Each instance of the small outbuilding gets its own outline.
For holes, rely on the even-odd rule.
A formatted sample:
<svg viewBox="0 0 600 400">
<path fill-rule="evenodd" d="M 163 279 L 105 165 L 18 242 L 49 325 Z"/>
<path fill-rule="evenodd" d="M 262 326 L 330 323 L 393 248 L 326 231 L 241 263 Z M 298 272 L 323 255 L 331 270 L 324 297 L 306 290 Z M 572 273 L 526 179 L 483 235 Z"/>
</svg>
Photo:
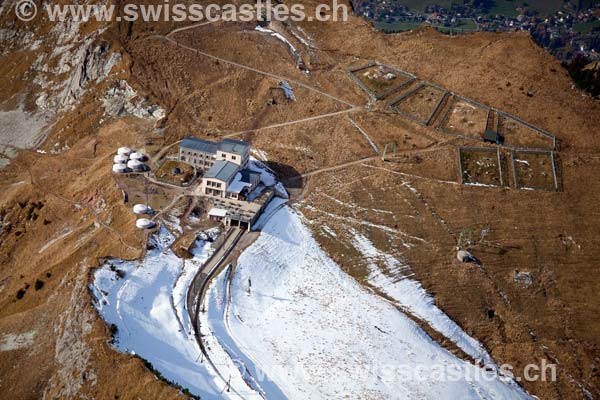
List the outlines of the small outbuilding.
<svg viewBox="0 0 600 400">
<path fill-rule="evenodd" d="M 136 227 L 140 229 L 150 229 L 154 227 L 156 225 L 155 224 L 152 220 L 145 218 L 138 218 L 136 222 Z"/>
<path fill-rule="evenodd" d="M 144 161 L 147 159 L 146 155 L 143 154 L 138 152 L 132 152 L 129 157 L 133 160 Z"/>
<path fill-rule="evenodd" d="M 459 250 L 457 254 L 457 259 L 461 262 L 466 263 L 470 263 L 475 261 L 475 257 L 470 253 L 466 251 L 462 250 Z"/>
<path fill-rule="evenodd" d="M 129 158 L 127 156 L 123 155 L 115 155 L 113 159 L 114 163 L 117 164 L 126 164 L 129 160 Z"/>
<path fill-rule="evenodd" d="M 119 155 L 123 155 L 128 157 L 131 153 L 132 151 L 130 148 L 126 147 L 120 147 L 117 151 L 117 152 Z"/>
<path fill-rule="evenodd" d="M 140 172 L 145 170 L 146 169 L 146 165 L 142 162 L 137 160 L 130 160 L 129 162 L 128 160 L 127 166 L 133 170 L 133 171 Z"/>
<path fill-rule="evenodd" d="M 148 214 L 152 213 L 152 209 L 146 205 L 144 204 L 135 204 L 133 208 L 133 212 L 138 215 L 141 215 Z"/>
<path fill-rule="evenodd" d="M 128 172 L 128 168 L 126 164 L 125 164 L 118 163 L 113 165 L 112 170 L 115 173 L 124 173 Z"/>
<path fill-rule="evenodd" d="M 221 208 L 213 207 L 208 213 L 209 218 L 212 220 L 216 221 L 220 221 L 227 216 L 227 210 Z"/>
<path fill-rule="evenodd" d="M 489 129 L 486 129 L 484 133 L 484 134 L 483 138 L 485 142 L 496 144 L 502 144 L 504 140 L 503 136 L 502 136 L 497 132 L 493 130 Z"/>
</svg>

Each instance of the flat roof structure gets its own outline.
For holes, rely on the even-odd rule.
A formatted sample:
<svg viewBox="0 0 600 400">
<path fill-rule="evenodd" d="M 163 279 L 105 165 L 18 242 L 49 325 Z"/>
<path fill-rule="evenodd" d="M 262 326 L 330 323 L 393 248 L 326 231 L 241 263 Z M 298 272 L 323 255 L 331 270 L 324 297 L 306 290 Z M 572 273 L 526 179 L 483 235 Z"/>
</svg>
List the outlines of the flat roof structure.
<svg viewBox="0 0 600 400">
<path fill-rule="evenodd" d="M 213 207 L 208 213 L 209 216 L 218 217 L 225 217 L 227 214 L 227 210 L 221 208 Z"/>
<path fill-rule="evenodd" d="M 219 180 L 225 182 L 229 182 L 235 176 L 238 171 L 239 167 L 237 164 L 223 160 L 217 160 L 204 176 L 204 178 L 210 179 L 214 179 Z"/>
<path fill-rule="evenodd" d="M 257 172 L 255 172 L 247 168 L 240 171 L 241 175 L 241 181 L 250 183 L 251 182 L 255 179 L 260 178 L 261 174 Z"/>
<path fill-rule="evenodd" d="M 245 154 L 250 148 L 250 144 L 246 142 L 238 140 L 230 139 L 226 138 L 221 141 L 218 145 L 218 149 L 225 152 L 230 153 L 241 155 Z"/>
<path fill-rule="evenodd" d="M 218 144 L 214 142 L 202 139 L 194 138 L 190 137 L 182 140 L 180 144 L 180 148 L 184 148 L 198 151 L 206 153 L 215 154 L 218 148 Z"/>
</svg>

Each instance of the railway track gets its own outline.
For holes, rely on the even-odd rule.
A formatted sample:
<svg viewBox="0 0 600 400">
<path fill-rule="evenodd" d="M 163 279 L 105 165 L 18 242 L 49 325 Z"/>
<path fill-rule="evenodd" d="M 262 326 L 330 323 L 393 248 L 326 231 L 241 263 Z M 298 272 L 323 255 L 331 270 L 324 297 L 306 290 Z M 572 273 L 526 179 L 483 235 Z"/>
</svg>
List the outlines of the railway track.
<svg viewBox="0 0 600 400">
<path fill-rule="evenodd" d="M 186 298 L 186 307 L 193 327 L 196 340 L 204 357 L 224 383 L 228 385 L 228 379 L 220 373 L 217 367 L 211 359 L 202 339 L 200 331 L 200 318 L 198 318 L 209 283 L 220 270 L 226 260 L 242 237 L 245 231 L 237 227 L 231 227 L 224 235 L 222 240 L 217 249 L 198 272 L 189 287 Z M 231 388 L 232 391 L 242 397 L 235 389 Z"/>
</svg>

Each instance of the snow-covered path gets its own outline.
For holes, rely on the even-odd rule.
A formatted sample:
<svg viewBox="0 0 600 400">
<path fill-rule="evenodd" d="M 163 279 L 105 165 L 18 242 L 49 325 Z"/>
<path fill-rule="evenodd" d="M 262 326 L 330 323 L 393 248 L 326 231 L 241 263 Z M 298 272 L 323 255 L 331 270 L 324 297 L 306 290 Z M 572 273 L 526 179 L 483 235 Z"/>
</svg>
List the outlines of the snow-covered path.
<svg viewBox="0 0 600 400">
<path fill-rule="evenodd" d="M 236 272 L 231 283 L 231 304 L 224 307 L 228 296 L 225 282 L 225 271 L 212 286 L 210 292 L 212 309 L 209 313 L 209 323 L 219 339 L 249 372 L 269 399 L 288 398 L 295 399 L 366 398 L 436 399 L 441 398 L 482 399 L 528 398 L 525 392 L 512 381 L 494 374 L 482 376 L 484 370 L 458 358 L 435 343 L 411 320 L 386 301 L 367 291 L 342 271 L 319 247 L 297 213 L 286 207 L 279 211 L 267 222 L 259 239 L 240 256 Z"/>
</svg>

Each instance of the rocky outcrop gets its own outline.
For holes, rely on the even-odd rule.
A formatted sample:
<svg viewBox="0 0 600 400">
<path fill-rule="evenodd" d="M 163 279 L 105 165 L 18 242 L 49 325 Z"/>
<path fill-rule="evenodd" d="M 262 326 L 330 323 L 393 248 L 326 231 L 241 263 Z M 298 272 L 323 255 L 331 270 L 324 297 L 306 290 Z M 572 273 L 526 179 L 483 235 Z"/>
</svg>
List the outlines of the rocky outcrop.
<svg viewBox="0 0 600 400">
<path fill-rule="evenodd" d="M 138 95 L 136 92 L 126 81 L 119 80 L 116 85 L 108 90 L 102 99 L 103 104 L 107 114 L 114 117 L 131 115 L 141 118 L 159 120 L 165 117 L 165 110 L 155 104 L 150 104 L 147 98 Z"/>
</svg>

